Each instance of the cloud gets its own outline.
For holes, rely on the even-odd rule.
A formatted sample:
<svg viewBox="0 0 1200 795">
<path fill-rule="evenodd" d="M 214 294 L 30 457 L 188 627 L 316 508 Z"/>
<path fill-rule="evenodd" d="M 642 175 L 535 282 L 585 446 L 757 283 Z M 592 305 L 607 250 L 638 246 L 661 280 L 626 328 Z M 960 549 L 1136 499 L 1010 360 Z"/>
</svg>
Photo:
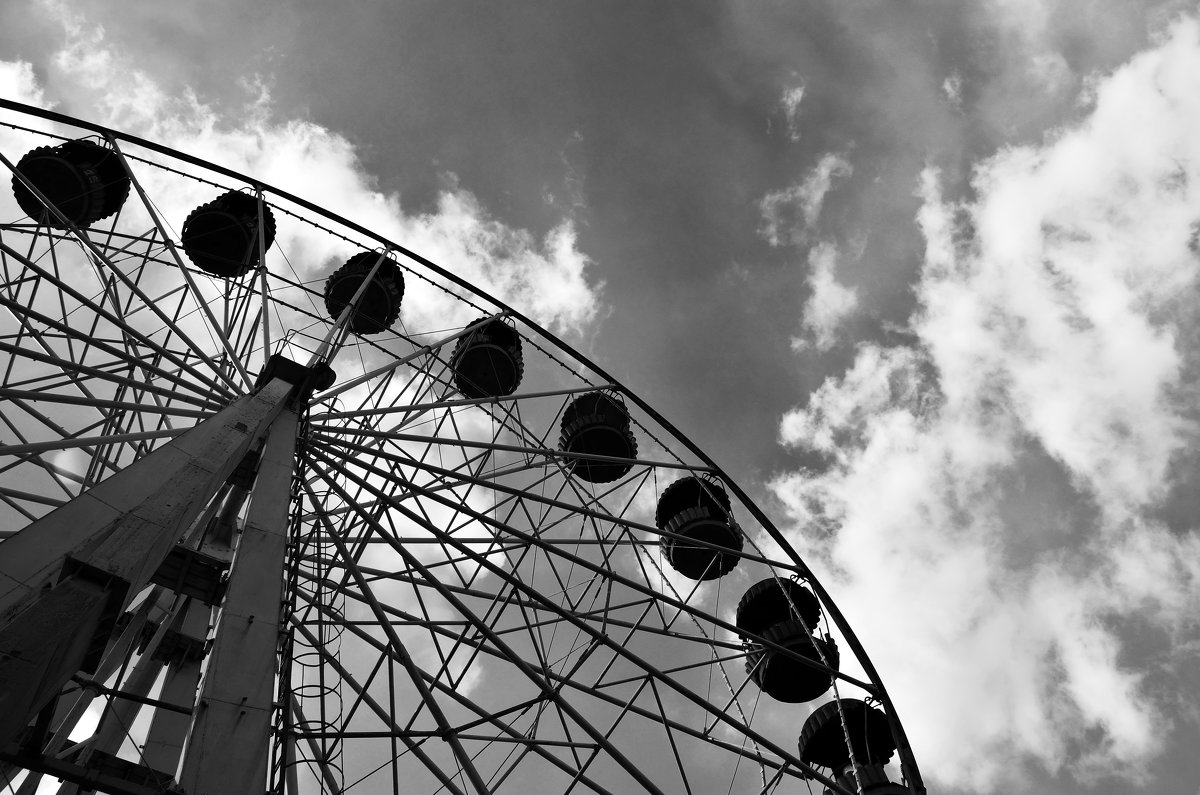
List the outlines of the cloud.
<svg viewBox="0 0 1200 795">
<path fill-rule="evenodd" d="M 826 153 L 800 183 L 784 190 L 767 194 L 759 203 L 763 224 L 759 231 L 771 246 L 805 246 L 816 237 L 817 224 L 827 195 L 833 187 L 834 179 L 848 177 L 853 170 L 846 160 L 834 153 Z M 808 337 L 792 338 L 792 349 L 797 350 L 812 347 L 819 351 L 826 351 L 834 346 L 837 328 L 858 308 L 858 296 L 855 289 L 839 283 L 834 276 L 839 254 L 837 246 L 829 242 L 820 242 L 808 251 L 808 262 L 811 269 L 807 282 L 811 291 L 803 309 L 803 325 Z M 783 103 L 789 110 L 789 123 L 805 90 L 802 86 L 784 93 Z"/>
<path fill-rule="evenodd" d="M 852 170 L 850 164 L 840 156 L 827 152 L 802 182 L 785 189 L 767 194 L 760 202 L 760 210 L 764 221 L 759 233 L 773 246 L 796 245 L 806 241 L 814 230 L 827 194 L 832 188 L 834 179 L 848 176 Z"/>
<path fill-rule="evenodd" d="M 963 80 L 961 74 L 955 72 L 945 79 L 942 84 L 942 93 L 954 108 L 961 110 L 962 106 L 962 102 Z"/>
<path fill-rule="evenodd" d="M 1180 20 L 1153 47 L 1092 86 L 1086 118 L 1040 145 L 1006 149 L 976 166 L 969 202 L 944 198 L 936 170 L 921 175 L 919 226 L 927 242 L 910 345 L 863 345 L 846 373 L 827 381 L 780 424 L 783 443 L 819 454 L 825 466 L 782 474 L 772 485 L 792 521 L 796 548 L 832 573 L 828 587 L 854 622 L 894 699 L 927 776 L 942 785 L 987 792 L 1019 787 L 1029 766 L 1086 783 L 1114 774 L 1134 784 L 1146 780 L 1193 689 L 1166 660 L 1194 640 L 1200 569 L 1200 524 L 1193 513 L 1167 524 L 1164 507 L 1196 483 L 1197 391 L 1200 386 L 1200 259 L 1195 242 L 1200 222 L 1200 21 Z"/>
<path fill-rule="evenodd" d="M 793 338 L 792 347 L 796 350 L 812 347 L 819 351 L 827 351 L 835 345 L 837 328 L 859 307 L 857 291 L 838 282 L 835 275 L 839 251 L 833 244 L 822 243 L 810 250 L 809 259 L 811 270 L 808 281 L 812 292 L 803 309 L 803 324 L 812 339 Z"/>
<path fill-rule="evenodd" d="M 800 85 L 789 88 L 785 90 L 780 100 L 780 104 L 785 116 L 789 137 L 794 142 L 799 141 L 801 136 L 799 122 L 800 105 L 805 93 L 805 86 L 802 82 Z"/>
<path fill-rule="evenodd" d="M 0 61 L 0 96 L 22 103 L 48 107 L 48 103 L 41 88 L 37 83 L 33 68 L 29 63 Z"/>
<path fill-rule="evenodd" d="M 1060 50 L 1062 35 L 1067 26 L 1063 25 L 1058 3 L 1041 0 L 991 0 L 980 5 L 979 12 L 986 21 L 1007 44 L 1006 74 L 998 76 L 1000 81 L 1013 81 L 1011 88 L 1019 87 L 1048 95 L 1056 95 L 1073 87 L 1079 78 Z M 1072 18 L 1070 25 L 1075 28 L 1080 23 Z"/>
<path fill-rule="evenodd" d="M 52 54 L 49 84 L 66 112 L 157 142 L 253 176 L 306 199 L 405 245 L 559 333 L 578 333 L 598 315 L 602 285 L 592 277 L 592 262 L 576 247 L 576 229 L 567 217 L 540 240 L 493 217 L 474 195 L 448 174 L 434 213 L 411 215 L 404 211 L 398 195 L 378 192 L 374 178 L 364 170 L 354 145 L 337 132 L 305 120 L 275 118 L 268 87 L 259 80 L 249 79 L 240 88 L 244 100 L 228 104 L 233 109 L 223 114 L 190 91 L 172 95 L 106 40 L 104 29 L 60 3 L 46 0 L 41 8 L 62 25 L 65 43 Z M 307 234 L 303 228 L 281 224 L 277 246 L 308 279 L 325 272 L 333 258 L 345 259 L 353 251 L 330 249 L 330 237 Z M 445 328 L 447 320 L 465 323 L 474 318 L 437 315 L 453 308 L 433 292 L 423 296 L 420 289 L 406 298 L 406 308 L 424 306 L 434 327 Z M 31 104 L 45 105 L 44 93 L 32 82 L 32 69 L 25 63 L 8 63 L 4 71 Z M 189 209 L 181 204 L 180 219 Z"/>
<path fill-rule="evenodd" d="M 1145 0 L 1116 4 L 1098 0 L 986 0 L 967 9 L 968 27 L 960 39 L 968 43 L 954 66 L 964 68 L 964 104 L 972 111 L 973 135 L 985 130 L 988 141 L 1027 142 L 1047 128 L 1077 117 L 1073 99 L 1095 72 L 1108 72 L 1129 58 L 1131 54 L 1149 45 L 1150 31 L 1161 29 L 1179 13 L 1195 9 L 1194 0 Z"/>
</svg>

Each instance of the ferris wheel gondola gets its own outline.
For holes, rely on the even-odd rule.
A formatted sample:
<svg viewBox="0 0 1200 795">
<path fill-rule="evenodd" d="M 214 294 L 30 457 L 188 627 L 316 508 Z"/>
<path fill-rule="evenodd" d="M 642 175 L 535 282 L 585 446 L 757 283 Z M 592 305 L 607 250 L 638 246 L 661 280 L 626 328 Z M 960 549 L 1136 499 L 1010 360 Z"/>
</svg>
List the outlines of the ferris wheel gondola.
<svg viewBox="0 0 1200 795">
<path fill-rule="evenodd" d="M 353 222 L 229 169 L 87 122 L 3 101 L 0 159 L 12 172 L 14 193 L 0 209 L 0 510 L 7 537 L 0 545 L 0 759 L 10 792 L 33 793 L 53 776 L 69 791 L 148 792 L 789 792 L 812 781 L 834 793 L 925 791 L 897 714 L 861 645 L 829 596 L 765 515 L 725 473 L 641 399 L 554 335 L 461 276 Z"/>
</svg>

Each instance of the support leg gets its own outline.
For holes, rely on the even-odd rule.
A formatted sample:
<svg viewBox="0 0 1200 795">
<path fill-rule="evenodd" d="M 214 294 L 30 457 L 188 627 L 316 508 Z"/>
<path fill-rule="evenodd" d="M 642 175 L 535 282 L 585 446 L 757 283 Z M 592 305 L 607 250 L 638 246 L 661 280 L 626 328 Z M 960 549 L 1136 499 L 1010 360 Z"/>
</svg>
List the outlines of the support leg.
<svg viewBox="0 0 1200 795">
<path fill-rule="evenodd" d="M 8 744 L 75 672 L 94 669 L 118 615 L 148 582 L 170 550 L 204 508 L 252 445 L 264 435 L 286 404 L 294 385 L 276 378 L 254 394 L 239 399 L 214 416 L 76 498 L 51 512 L 0 544 L 0 748 Z"/>
<path fill-rule="evenodd" d="M 266 783 L 279 640 L 288 511 L 298 423 L 297 413 L 287 410 L 276 421 L 267 440 L 234 563 L 186 748 L 179 783 L 191 795 L 263 791 Z"/>
</svg>

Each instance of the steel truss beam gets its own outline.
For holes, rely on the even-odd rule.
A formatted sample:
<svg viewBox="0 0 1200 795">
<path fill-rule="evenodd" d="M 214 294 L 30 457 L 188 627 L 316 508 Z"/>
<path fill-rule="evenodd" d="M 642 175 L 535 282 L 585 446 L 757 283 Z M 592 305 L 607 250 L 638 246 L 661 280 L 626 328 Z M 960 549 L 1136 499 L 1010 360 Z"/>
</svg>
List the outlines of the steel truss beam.
<svg viewBox="0 0 1200 795">
<path fill-rule="evenodd" d="M 628 519 L 606 511 L 596 510 L 541 495 L 531 491 L 516 488 L 489 478 L 478 477 L 380 450 L 376 450 L 332 437 L 324 436 L 319 440 L 327 446 L 341 447 L 362 455 L 375 457 L 398 465 L 409 466 L 455 483 L 474 484 L 522 500 L 569 512 L 575 516 L 584 516 L 598 521 L 611 522 L 629 530 L 644 532 L 654 537 L 672 538 L 693 545 L 728 552 L 727 548 L 698 539 L 687 537 Z M 743 551 L 735 554 L 741 559 L 791 570 L 800 573 L 798 569 L 766 558 L 759 555 Z M 569 544 L 584 543 L 640 543 L 632 538 L 627 541 L 593 541 L 572 539 Z M 411 495 L 393 495 L 393 499 L 402 499 Z M 658 542 L 641 542 L 641 546 L 650 546 Z"/>
<path fill-rule="evenodd" d="M 459 438 L 437 437 L 374 430 L 358 427 L 348 429 L 324 424 L 315 424 L 314 430 L 337 433 L 341 432 L 349 434 L 402 442 L 414 442 L 426 445 L 442 445 L 452 448 L 456 447 L 520 453 L 529 456 L 542 456 L 548 459 L 579 460 L 628 464 L 632 466 L 644 466 L 657 469 L 673 469 L 704 473 L 714 472 L 711 468 L 681 463 L 624 458 L 594 454 L 569 452 L 545 447 L 538 448 L 490 442 L 478 442 Z M 337 437 L 329 437 L 332 442 Z"/>
<path fill-rule="evenodd" d="M 712 712 L 714 708 L 673 678 L 664 674 L 653 665 L 587 622 L 569 613 L 563 613 L 560 607 L 536 589 L 514 578 L 510 585 L 530 601 L 539 602 L 549 610 L 559 612 L 563 620 L 591 638 L 597 644 L 626 659 L 636 667 L 651 673 L 665 685 L 706 711 Z M 548 693 L 556 693 L 556 689 L 536 673 L 499 638 L 494 631 L 436 578 L 429 575 L 427 568 L 399 543 L 393 541 L 392 547 L 414 571 L 423 573 L 429 584 L 462 615 L 474 623 L 477 630 L 536 685 L 545 688 Z M 473 558 L 477 565 L 500 577 L 505 577 L 505 571 L 482 554 L 470 549 L 401 504 L 394 502 L 394 507 L 441 539 L 445 545 Z M 727 714 L 713 715 L 722 723 L 786 760 L 789 755 L 770 740 Z M 816 669 L 831 673 L 870 692 L 870 685 L 811 661 L 777 644 L 759 639 L 764 646 Z M 586 731 L 607 748 L 612 744 L 598 737 L 599 732 L 567 705 L 551 694 L 552 699 Z M 579 565 L 636 588 L 635 584 L 610 571 L 604 571 L 591 562 L 571 556 L 559 550 L 559 554 Z M 314 461 L 313 468 L 336 493 L 349 502 L 349 494 Z M 839 792 L 840 786 L 815 769 L 800 763 L 805 774 Z M 387 496 L 363 479 L 343 470 L 343 475 L 386 500 Z M 387 539 L 387 533 L 372 516 L 363 516 L 363 520 Z M 477 520 L 491 524 L 495 521 L 460 505 L 459 510 L 473 514 Z M 715 617 L 708 617 L 709 622 L 737 633 L 737 629 Z M 614 748 L 615 760 L 631 773 L 628 761 Z M 639 772 L 634 777 L 651 791 L 658 791 Z M 540 539 L 525 533 L 511 531 L 534 544 Z M 336 461 L 317 452 L 327 465 L 336 465 Z M 695 733 L 690 727 L 678 726 L 682 732 Z M 543 668 L 540 674 L 552 678 L 552 672 Z M 559 681 L 579 687 L 568 677 Z M 442 501 L 440 495 L 428 494 L 431 499 Z M 598 697 L 602 697 L 601 691 L 587 690 Z M 656 721 L 664 720 L 663 716 L 651 714 Z M 715 741 L 711 736 L 704 736 L 707 741 Z"/>
<path fill-rule="evenodd" d="M 455 504 L 442 495 L 410 482 L 405 484 L 410 491 L 429 500 L 459 511 L 479 522 L 531 545 L 536 546 L 574 566 L 609 579 L 616 583 L 690 616 L 701 619 L 736 636 L 743 634 L 736 626 L 715 616 L 707 615 L 688 604 L 621 575 L 610 568 L 605 568 L 547 541 L 537 534 L 520 530 L 462 505 Z M 369 493 L 390 504 L 442 542 L 443 546 L 454 550 L 498 575 L 504 573 L 485 556 L 461 540 L 430 523 L 427 518 L 418 514 L 393 495 L 387 494 L 361 476 L 344 469 L 343 474 Z M 755 641 L 776 652 L 816 670 L 833 675 L 874 695 L 873 685 L 804 657 L 778 644 L 756 636 Z M 579 616 L 562 613 L 562 608 L 522 583 L 513 584 L 528 595 L 530 604 L 544 604 L 575 624 L 583 620 Z M 391 534 L 374 518 L 364 514 L 363 521 L 398 552 L 402 547 L 400 539 Z M 317 448 L 314 452 L 331 465 L 338 463 L 326 452 Z M 359 467 L 377 475 L 381 474 L 379 470 L 359 461 Z M 425 578 L 428 583 L 440 589 L 448 588 L 442 582 Z M 325 479 L 337 492 L 342 490 L 326 474 Z M 414 571 L 427 571 L 428 564 L 415 566 Z M 343 492 L 345 500 L 352 503 L 347 493 Z M 401 553 L 409 560 L 408 553 Z"/>
</svg>

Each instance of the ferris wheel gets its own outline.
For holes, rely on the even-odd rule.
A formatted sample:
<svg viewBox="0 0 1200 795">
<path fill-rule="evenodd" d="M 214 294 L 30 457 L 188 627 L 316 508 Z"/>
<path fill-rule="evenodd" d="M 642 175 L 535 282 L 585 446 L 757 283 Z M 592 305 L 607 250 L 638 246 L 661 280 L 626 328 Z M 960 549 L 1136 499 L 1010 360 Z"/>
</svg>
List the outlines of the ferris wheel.
<svg viewBox="0 0 1200 795">
<path fill-rule="evenodd" d="M 802 560 L 738 486 L 652 408 L 568 345 L 455 273 L 350 220 L 231 170 L 95 124 L 0 99 L 0 158 L 13 184 L 0 203 L 0 788 L 5 793 L 499 793 L 924 793 L 924 787 L 895 708 L 851 628 Z"/>
</svg>

